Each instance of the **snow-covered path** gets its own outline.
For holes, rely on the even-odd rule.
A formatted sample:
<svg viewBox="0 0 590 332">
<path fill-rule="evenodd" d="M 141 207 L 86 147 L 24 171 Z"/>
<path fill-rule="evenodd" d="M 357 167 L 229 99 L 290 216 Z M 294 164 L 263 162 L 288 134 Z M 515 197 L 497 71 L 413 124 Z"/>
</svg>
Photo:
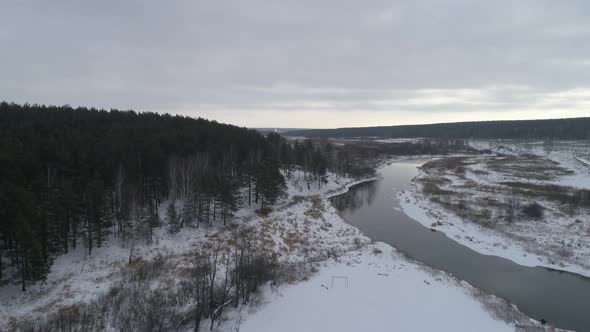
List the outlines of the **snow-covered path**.
<svg viewBox="0 0 590 332">
<path fill-rule="evenodd" d="M 394 248 L 382 243 L 377 243 L 358 251 L 351 252 L 341 257 L 338 263 L 330 262 L 308 281 L 285 287 L 273 293 L 266 287 L 264 298 L 269 301 L 252 315 L 247 316 L 240 328 L 240 332 L 301 331 L 438 331 L 514 331 L 514 326 L 495 318 L 477 301 L 471 296 L 471 286 L 464 284 L 459 285 L 455 280 L 440 272 L 431 273 L 428 269 L 406 260 Z M 344 279 L 331 277 L 348 277 L 348 289 Z"/>
</svg>

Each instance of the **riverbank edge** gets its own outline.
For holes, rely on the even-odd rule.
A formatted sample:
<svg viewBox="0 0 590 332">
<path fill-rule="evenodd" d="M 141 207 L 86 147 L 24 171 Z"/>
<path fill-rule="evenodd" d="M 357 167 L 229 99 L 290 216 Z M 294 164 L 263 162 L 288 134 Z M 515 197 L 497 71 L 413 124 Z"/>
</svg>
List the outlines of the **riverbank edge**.
<svg viewBox="0 0 590 332">
<path fill-rule="evenodd" d="M 442 274 L 447 278 L 454 281 L 456 287 L 462 288 L 472 294 L 479 294 L 480 298 L 474 299 L 485 308 L 490 311 L 490 315 L 494 317 L 494 308 L 491 307 L 494 301 L 500 301 L 509 307 L 513 315 L 521 317 L 518 321 L 507 321 L 500 317 L 495 317 L 515 326 L 515 330 L 522 328 L 522 324 L 530 324 L 533 326 L 526 326 L 543 330 L 547 330 L 563 332 L 570 331 L 549 326 L 544 326 L 538 321 L 521 312 L 516 305 L 501 297 L 484 291 L 466 281 L 460 279 L 451 273 L 431 267 L 426 264 L 409 257 L 402 251 L 393 245 L 378 241 L 365 245 L 367 247 L 376 244 L 384 245 L 399 254 L 407 262 L 418 266 L 431 274 Z M 415 160 L 431 160 L 450 157 L 468 156 L 463 154 L 454 154 L 452 155 L 427 155 L 411 156 L 393 157 L 380 161 L 375 168 L 376 172 L 394 163 Z M 351 188 L 360 184 L 377 180 L 382 179 L 380 175 L 377 176 L 358 180 L 345 184 L 342 188 L 320 195 L 321 198 L 327 200 L 327 204 L 332 204 L 330 200 L 331 198 L 348 193 Z M 343 222 L 350 223 L 338 214 L 338 216 Z M 365 236 L 359 229 L 351 225 Z M 414 218 L 408 215 L 412 220 Z"/>
<path fill-rule="evenodd" d="M 505 244 L 509 245 L 508 249 L 502 250 L 497 247 L 491 246 L 489 242 L 475 242 L 468 239 L 477 236 L 486 238 L 495 237 L 499 240 L 505 239 L 505 237 L 490 230 L 487 230 L 480 226 L 453 215 L 448 211 L 428 201 L 428 197 L 418 189 L 415 181 L 419 176 L 418 174 L 411 182 L 410 187 L 397 193 L 396 198 L 403 212 L 409 217 L 427 228 L 442 232 L 450 239 L 475 251 L 481 254 L 500 257 L 511 261 L 519 265 L 527 267 L 540 267 L 562 272 L 572 273 L 586 278 L 590 278 L 590 270 L 582 266 L 574 264 L 570 264 L 563 266 L 546 262 L 550 258 L 545 256 L 531 253 L 516 243 L 509 241 Z M 445 225 L 439 225 L 434 228 L 431 225 L 437 221 L 430 217 L 428 210 L 433 210 L 453 221 L 453 226 Z M 432 160 L 440 158 L 439 156 L 430 158 L 423 158 Z M 446 157 L 456 157 L 454 155 Z"/>
</svg>

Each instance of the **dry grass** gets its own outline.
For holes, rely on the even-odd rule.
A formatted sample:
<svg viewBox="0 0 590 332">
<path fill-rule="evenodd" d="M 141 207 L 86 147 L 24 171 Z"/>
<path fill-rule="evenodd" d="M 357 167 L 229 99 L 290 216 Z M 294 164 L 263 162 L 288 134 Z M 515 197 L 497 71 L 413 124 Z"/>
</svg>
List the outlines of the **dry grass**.
<svg viewBox="0 0 590 332">
<path fill-rule="evenodd" d="M 322 201 L 320 197 L 318 196 L 313 196 L 310 200 L 312 204 L 312 205 L 308 210 L 304 212 L 304 215 L 308 216 L 314 219 L 322 219 L 323 221 L 323 213 L 326 211 Z"/>
<path fill-rule="evenodd" d="M 560 176 L 572 174 L 572 172 L 563 168 L 556 162 L 539 156 L 528 154 L 523 155 L 488 158 L 486 161 L 486 167 L 496 172 L 522 178 L 541 180 L 551 180 Z"/>
<path fill-rule="evenodd" d="M 498 199 L 498 196 L 511 197 L 518 201 L 519 205 L 523 207 L 540 198 L 556 203 L 560 210 L 554 212 L 566 215 L 571 215 L 581 207 L 590 207 L 590 191 L 552 184 L 535 183 L 519 181 L 519 179 L 547 180 L 572 173 L 553 161 L 539 156 L 525 154 L 517 156 L 494 156 L 482 158 L 462 157 L 445 158 L 428 162 L 422 166 L 425 176 L 417 180 L 422 186 L 422 190 L 432 202 L 436 203 L 453 212 L 463 218 L 488 227 L 494 227 L 499 220 L 514 220 L 506 215 L 509 208 L 508 202 Z M 479 183 L 466 176 L 467 172 L 486 177 L 490 172 L 478 169 L 474 170 L 468 166 L 479 163 L 492 170 L 516 179 L 512 181 L 505 181 L 494 184 Z M 453 182 L 450 178 L 460 178 L 460 182 Z M 516 214 L 524 216 L 522 210 L 517 210 Z"/>
<path fill-rule="evenodd" d="M 447 190 L 442 189 L 436 180 L 432 181 L 429 181 L 430 178 L 426 179 L 424 179 L 420 182 L 422 182 L 422 186 L 423 192 L 429 195 L 434 196 L 444 196 L 448 195 L 459 194 L 459 193 L 453 191 Z"/>
<path fill-rule="evenodd" d="M 424 164 L 422 167 L 423 170 L 428 173 L 433 172 L 450 171 L 454 174 L 460 176 L 465 175 L 466 171 L 466 167 L 472 163 L 468 162 L 469 157 L 449 157 L 451 158 L 446 158 L 430 161 Z"/>
<path fill-rule="evenodd" d="M 563 204 L 571 204 L 577 206 L 590 207 L 590 191 L 567 186 L 563 186 L 552 184 L 540 184 L 525 182 L 516 182 L 501 182 L 500 185 L 507 187 L 513 195 L 518 195 L 533 198 L 541 198 Z"/>
<path fill-rule="evenodd" d="M 291 252 L 302 246 L 305 246 L 306 242 L 304 238 L 297 232 L 293 231 L 290 231 L 285 234 L 287 235 L 282 235 L 281 237 L 288 248 L 288 251 Z"/>
<path fill-rule="evenodd" d="M 288 204 L 287 206 L 290 207 L 301 203 L 307 200 L 307 197 L 303 196 L 293 196 L 291 200 Z"/>
<path fill-rule="evenodd" d="M 550 180 L 571 173 L 554 162 L 537 156 L 525 155 L 523 156 L 489 156 L 465 158 L 455 158 L 448 162 L 439 161 L 428 163 L 417 182 L 428 199 L 446 211 L 452 213 L 461 219 L 498 231 L 510 241 L 520 244 L 531 254 L 545 258 L 549 264 L 562 265 L 568 263 L 588 266 L 584 250 L 589 246 L 590 229 L 587 223 L 587 218 L 590 213 L 590 191 L 543 181 Z M 562 237 L 574 240 L 561 241 L 555 232 L 562 232 Z M 483 172 L 476 172 L 482 168 L 490 167 Z M 439 223 L 433 223 L 431 227 L 436 227 Z M 577 217 L 580 221 L 574 222 Z M 478 166 L 467 166 L 471 164 Z"/>
</svg>

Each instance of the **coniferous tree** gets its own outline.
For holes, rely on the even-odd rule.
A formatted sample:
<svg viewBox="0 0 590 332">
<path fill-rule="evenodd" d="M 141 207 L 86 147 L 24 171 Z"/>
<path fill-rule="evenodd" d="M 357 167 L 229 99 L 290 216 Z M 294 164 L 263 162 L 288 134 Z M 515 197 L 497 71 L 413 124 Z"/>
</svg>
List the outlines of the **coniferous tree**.
<svg viewBox="0 0 590 332">
<path fill-rule="evenodd" d="M 280 197 L 284 196 L 286 189 L 286 184 L 284 178 L 276 166 L 275 161 L 266 158 L 259 166 L 256 179 L 256 190 L 259 195 L 261 211 L 267 206 L 274 204 Z"/>
<path fill-rule="evenodd" d="M 240 186 L 248 187 L 250 201 L 260 195 L 265 207 L 280 195 L 273 192 L 273 183 L 281 188 L 280 167 L 286 168 L 291 149 L 284 139 L 275 135 L 267 138 L 255 131 L 205 120 L 164 114 L 110 111 L 65 106 L 21 105 L 0 102 L 0 246 L 0 276 L 17 274 L 24 284 L 43 277 L 56 257 L 82 245 L 86 248 L 86 254 L 91 255 L 96 247 L 104 246 L 112 236 L 125 246 L 133 248 L 138 241 L 152 242 L 154 228 L 161 226 L 158 208 L 165 198 L 176 204 L 176 224 L 166 214 L 166 227 L 178 229 L 196 219 L 200 222 L 226 222 L 241 203 Z M 263 160 L 272 160 L 264 168 L 268 170 L 268 175 L 260 174 L 259 169 Z"/>
</svg>

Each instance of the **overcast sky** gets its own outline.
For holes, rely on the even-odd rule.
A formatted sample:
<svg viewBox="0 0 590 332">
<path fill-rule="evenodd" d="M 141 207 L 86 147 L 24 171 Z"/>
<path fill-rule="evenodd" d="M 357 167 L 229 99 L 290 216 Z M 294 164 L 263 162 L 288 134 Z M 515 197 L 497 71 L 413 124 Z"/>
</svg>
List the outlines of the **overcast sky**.
<svg viewBox="0 0 590 332">
<path fill-rule="evenodd" d="M 123 0 L 82 1 L 76 0 L 2 0 L 0 4 L 0 99 L 22 103 L 64 104 L 153 111 L 198 116 L 250 127 L 293 127 L 316 128 L 444 122 L 470 120 L 548 118 L 590 116 L 590 0 L 489 0 L 369 1 L 329 0 L 266 1 L 256 0 L 127 1 Z"/>
</svg>

